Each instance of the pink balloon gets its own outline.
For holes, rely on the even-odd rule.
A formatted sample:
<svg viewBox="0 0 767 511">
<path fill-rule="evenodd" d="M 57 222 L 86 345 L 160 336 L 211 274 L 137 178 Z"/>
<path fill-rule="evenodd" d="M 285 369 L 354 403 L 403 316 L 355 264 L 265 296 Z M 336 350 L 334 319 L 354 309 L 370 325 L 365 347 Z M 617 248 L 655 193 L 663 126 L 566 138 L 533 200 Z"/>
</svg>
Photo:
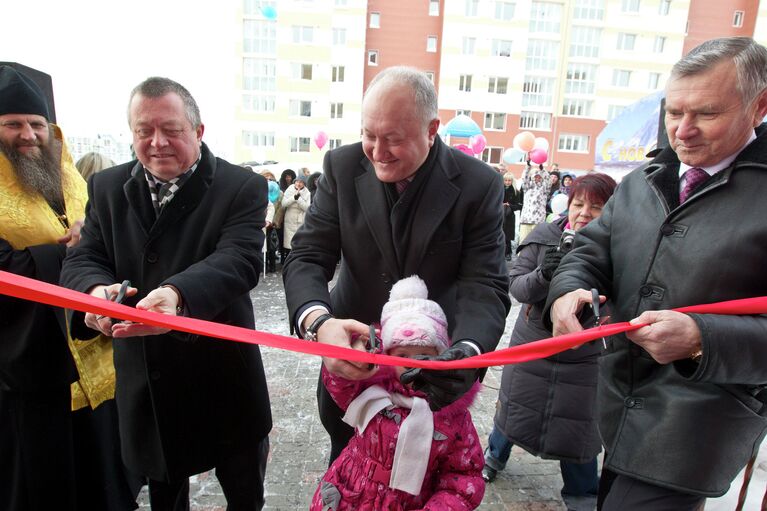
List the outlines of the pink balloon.
<svg viewBox="0 0 767 511">
<path fill-rule="evenodd" d="M 546 150 L 542 148 L 536 148 L 529 152 L 529 157 L 532 162 L 537 164 L 541 164 L 547 161 L 548 155 Z"/>
<path fill-rule="evenodd" d="M 528 131 L 523 131 L 516 135 L 513 140 L 513 146 L 525 152 L 528 152 L 534 149 L 535 139 L 534 134 Z"/>
<path fill-rule="evenodd" d="M 316 133 L 314 137 L 314 141 L 316 145 L 320 150 L 324 147 L 328 140 L 328 136 L 326 132 L 325 132 L 321 130 Z"/>
<path fill-rule="evenodd" d="M 474 156 L 475 153 L 473 152 L 472 148 L 465 144 L 461 143 L 462 144 L 457 144 L 452 147 L 454 147 L 459 150 L 470 156 Z"/>
<path fill-rule="evenodd" d="M 487 141 L 484 135 L 479 134 L 470 138 L 470 146 L 474 153 L 475 154 L 479 154 L 483 151 L 487 144 Z"/>
</svg>

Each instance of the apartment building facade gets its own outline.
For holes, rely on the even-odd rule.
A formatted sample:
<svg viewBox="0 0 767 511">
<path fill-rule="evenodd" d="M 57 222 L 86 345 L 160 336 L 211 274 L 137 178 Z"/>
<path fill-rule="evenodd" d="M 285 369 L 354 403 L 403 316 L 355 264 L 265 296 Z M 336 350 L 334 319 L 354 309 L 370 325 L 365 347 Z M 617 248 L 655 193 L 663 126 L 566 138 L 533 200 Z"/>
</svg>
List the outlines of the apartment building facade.
<svg viewBox="0 0 767 511">
<path fill-rule="evenodd" d="M 585 170 L 593 168 L 598 133 L 630 104 L 663 88 L 674 63 L 700 41 L 724 35 L 754 35 L 758 40 L 767 13 L 757 0 L 719 2 L 712 0 L 279 0 L 243 0 L 241 12 L 242 36 L 237 42 L 241 69 L 237 79 L 241 86 L 235 119 L 239 137 L 235 145 L 235 161 L 274 160 L 318 167 L 325 150 L 359 140 L 362 92 L 381 69 L 394 65 L 411 65 L 427 72 L 438 89 L 440 116 L 444 125 L 459 113 L 471 116 L 489 141 L 481 159 L 497 165 L 516 134 L 526 129 L 549 142 L 549 162 L 557 162 L 562 169 Z M 320 151 L 312 141 L 319 131 L 327 133 L 330 142 Z M 633 153 L 626 156 L 641 161 L 643 154 Z M 519 175 L 522 164 L 510 167 Z M 451 143 L 467 142 L 456 138 Z"/>
</svg>

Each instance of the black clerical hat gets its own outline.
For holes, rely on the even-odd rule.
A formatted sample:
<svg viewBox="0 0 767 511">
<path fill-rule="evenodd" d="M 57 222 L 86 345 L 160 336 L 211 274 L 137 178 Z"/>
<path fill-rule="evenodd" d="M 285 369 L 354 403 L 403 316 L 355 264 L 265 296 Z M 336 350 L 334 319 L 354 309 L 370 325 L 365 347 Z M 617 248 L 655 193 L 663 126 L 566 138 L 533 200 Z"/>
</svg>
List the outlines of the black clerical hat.
<svg viewBox="0 0 767 511">
<path fill-rule="evenodd" d="M 49 113 L 47 104 L 44 93 L 32 80 L 22 73 L 15 69 L 9 66 L 0 66 L 0 115 L 9 114 L 30 114 L 39 115 L 49 119 Z"/>
</svg>

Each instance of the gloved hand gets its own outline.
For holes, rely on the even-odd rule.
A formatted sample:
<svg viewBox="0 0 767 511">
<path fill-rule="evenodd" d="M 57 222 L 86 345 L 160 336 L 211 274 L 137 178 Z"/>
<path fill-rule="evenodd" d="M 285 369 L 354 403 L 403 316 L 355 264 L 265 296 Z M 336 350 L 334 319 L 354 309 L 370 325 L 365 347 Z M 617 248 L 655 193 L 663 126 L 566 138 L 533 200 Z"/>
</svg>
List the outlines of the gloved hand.
<svg viewBox="0 0 767 511">
<path fill-rule="evenodd" d="M 412 384 L 413 388 L 426 394 L 432 411 L 436 411 L 454 402 L 466 393 L 477 381 L 478 369 L 432 370 L 417 368 L 410 368 L 401 375 L 400 380 L 404 385 Z M 421 360 L 428 360 L 447 361 L 463 359 L 476 355 L 476 351 L 469 345 L 460 342 L 453 345 L 441 354 L 437 356 L 420 356 L 414 357 Z"/>
<path fill-rule="evenodd" d="M 541 274 L 546 280 L 550 281 L 553 275 L 560 263 L 564 253 L 559 251 L 557 247 L 551 247 L 546 250 L 543 261 L 540 266 Z"/>
<path fill-rule="evenodd" d="M 294 196 L 294 200 L 298 201 L 300 197 L 300 193 L 296 193 Z"/>
</svg>

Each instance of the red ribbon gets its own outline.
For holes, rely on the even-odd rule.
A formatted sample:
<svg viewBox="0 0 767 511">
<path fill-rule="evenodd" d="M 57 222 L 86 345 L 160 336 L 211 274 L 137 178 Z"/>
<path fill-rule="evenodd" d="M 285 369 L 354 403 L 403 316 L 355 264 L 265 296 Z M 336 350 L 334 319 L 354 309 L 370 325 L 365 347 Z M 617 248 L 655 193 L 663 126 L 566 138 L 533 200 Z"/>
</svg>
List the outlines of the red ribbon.
<svg viewBox="0 0 767 511">
<path fill-rule="evenodd" d="M 596 339 L 641 328 L 647 324 L 631 325 L 627 322 L 610 324 L 495 351 L 456 361 L 442 361 L 407 359 L 307 341 L 285 336 L 191 318 L 161 314 L 138 309 L 40 281 L 0 271 L 0 294 L 59 307 L 97 314 L 204 336 L 267 346 L 303 353 L 372 364 L 441 369 L 478 368 L 524 362 L 547 357 Z M 767 297 L 758 297 L 673 309 L 679 312 L 736 315 L 767 314 Z"/>
</svg>

